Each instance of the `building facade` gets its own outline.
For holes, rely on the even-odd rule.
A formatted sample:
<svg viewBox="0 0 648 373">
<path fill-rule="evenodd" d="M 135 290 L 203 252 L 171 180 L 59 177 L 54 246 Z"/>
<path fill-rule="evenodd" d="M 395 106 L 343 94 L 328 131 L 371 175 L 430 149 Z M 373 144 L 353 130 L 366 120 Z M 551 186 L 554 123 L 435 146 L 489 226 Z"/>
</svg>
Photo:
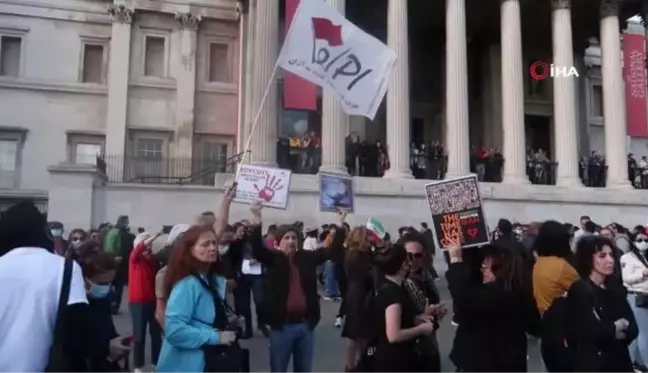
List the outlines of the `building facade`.
<svg viewBox="0 0 648 373">
<path fill-rule="evenodd" d="M 375 121 L 345 115 L 335 97 L 321 92 L 317 120 L 322 142 L 322 171 L 345 173 L 345 136 L 355 131 L 368 141 L 381 140 L 387 144 L 391 167 L 384 177 L 354 179 L 357 224 L 371 216 L 382 220 L 389 229 L 430 219 L 422 191 L 426 180 L 411 180 L 409 143 L 422 139 L 444 142 L 447 153 L 447 177 L 469 174 L 471 146 L 499 147 L 504 155 L 503 183 L 482 183 L 488 221 L 503 217 L 525 222 L 550 218 L 574 221 L 585 212 L 600 222 L 615 220 L 625 224 L 642 223 L 648 211 L 648 193 L 630 188 L 626 158 L 628 147 L 620 50 L 625 20 L 638 13 L 648 14 L 640 0 L 353 0 L 326 0 L 349 19 L 390 46 L 398 55 L 387 96 Z M 25 194 L 25 188 L 48 190 L 50 218 L 85 228 L 127 213 L 132 221 L 153 226 L 191 220 L 196 213 L 215 207 L 230 174 L 217 174 L 209 162 L 204 183 L 167 182 L 203 170 L 200 139 L 206 137 L 216 144 L 227 144 L 226 150 L 204 152 L 232 155 L 244 148 L 256 117 L 258 121 L 251 137 L 250 162 L 263 165 L 277 166 L 277 143 L 288 116 L 281 99 L 281 72 L 275 75 L 275 64 L 285 29 L 284 0 L 250 0 L 240 2 L 240 21 L 235 0 L 201 1 L 169 1 L 135 0 L 127 3 L 88 0 L 66 1 L 94 21 L 109 39 L 100 59 L 106 63 L 106 84 L 84 83 L 96 93 L 70 93 L 79 104 L 70 106 L 71 99 L 44 96 L 32 105 L 17 99 L 18 88 L 0 90 L 0 121 L 17 139 L 18 191 L 4 193 Z M 288 213 L 268 211 L 269 218 L 299 220 L 312 224 L 331 220 L 317 209 L 317 176 L 293 175 Z M 557 166 L 555 186 L 529 185 L 525 152 L 528 146 L 545 148 Z M 606 189 L 584 188 L 579 175 L 578 158 L 595 149 L 605 154 L 608 168 Z M 537 82 L 530 79 L 529 66 L 540 59 L 561 66 L 575 66 L 581 76 Z M 65 145 L 62 151 L 51 153 L 29 172 L 26 160 L 59 141 Z M 57 69 L 68 69 L 49 76 L 73 76 L 70 66 L 51 67 L 40 57 L 41 75 Z M 105 154 L 105 173 L 82 165 L 91 161 L 98 151 Z M 598 40 L 598 63 L 587 65 L 591 37 Z M 76 69 L 76 84 L 102 74 Z M 56 51 L 75 51 L 82 62 L 80 49 L 51 47 L 47 58 L 56 59 Z M 0 19 L 10 28 L 21 23 L 8 11 Z M 30 1 L 0 0 L 20 10 Z M 235 218 L 247 215 L 246 205 L 233 207 Z M 37 112 L 41 115 L 26 132 L 24 122 Z M 43 25 L 46 35 L 69 28 Z M 66 124 L 44 132 L 55 117 Z M 77 135 L 88 139 L 103 136 L 103 142 L 73 140 Z M 180 160 L 169 166 L 158 160 L 167 157 Z M 42 139 L 27 150 L 31 134 Z M 231 61 L 230 70 L 222 69 L 221 60 Z M 72 200 L 79 207 L 75 212 L 68 209 Z M 78 132 L 92 124 L 95 132 Z M 159 178 L 143 180 L 140 173 Z M 194 60 L 190 45 L 196 45 Z"/>
<path fill-rule="evenodd" d="M 238 114 L 239 40 L 237 0 L 156 1 L 57 0 L 0 0 L 0 196 L 46 198 L 49 185 L 48 166 L 59 163 L 96 164 L 96 157 L 101 156 L 112 179 L 127 181 L 143 173 L 180 177 L 226 158 L 235 152 Z"/>
</svg>

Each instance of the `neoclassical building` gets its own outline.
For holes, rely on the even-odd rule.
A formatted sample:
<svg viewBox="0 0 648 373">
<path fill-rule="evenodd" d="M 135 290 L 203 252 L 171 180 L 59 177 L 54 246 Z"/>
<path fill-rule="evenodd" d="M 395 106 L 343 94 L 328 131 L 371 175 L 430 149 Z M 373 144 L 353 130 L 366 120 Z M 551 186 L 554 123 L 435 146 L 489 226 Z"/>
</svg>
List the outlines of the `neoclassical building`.
<svg viewBox="0 0 648 373">
<path fill-rule="evenodd" d="M 345 136 L 354 131 L 368 141 L 382 140 L 388 145 L 392 168 L 384 178 L 354 177 L 356 211 L 350 222 L 361 224 L 370 216 L 380 219 L 389 230 L 431 219 L 423 194 L 424 180 L 412 180 L 409 168 L 409 142 L 434 139 L 446 144 L 449 177 L 468 174 L 470 146 L 500 147 L 505 158 L 503 183 L 481 183 L 488 222 L 504 217 L 523 222 L 552 218 L 575 222 L 584 213 L 603 223 L 615 220 L 627 225 L 645 223 L 648 203 L 648 191 L 632 189 L 627 180 L 626 156 L 628 143 L 620 40 L 631 16 L 648 13 L 640 0 L 326 0 L 362 29 L 387 43 L 399 56 L 393 70 L 387 96 L 374 121 L 345 115 L 335 97 L 319 92 L 317 110 L 308 126 L 322 134 L 322 171 L 345 172 Z M 48 26 L 41 19 L 57 12 L 41 11 L 39 35 L 66 34 L 75 45 L 42 46 L 50 53 L 29 52 L 41 58 L 23 74 L 46 75 L 50 81 L 87 79 L 80 71 L 79 35 L 104 34 L 105 84 L 91 85 L 93 93 L 39 97 L 33 101 L 20 101 L 17 93 L 31 90 L 0 87 L 0 125 L 17 127 L 22 149 L 19 188 L 5 194 L 25 195 L 27 187 L 48 199 L 50 219 L 63 221 L 68 226 L 88 227 L 127 214 L 135 224 L 151 227 L 192 221 L 196 214 L 215 206 L 232 174 L 219 173 L 205 183 L 171 182 L 178 168 L 155 162 L 165 182 L 146 182 L 128 177 L 131 166 L 118 155 L 128 155 L 139 130 L 159 134 L 167 156 L 190 158 L 189 174 L 193 172 L 200 137 L 227 144 L 226 150 L 205 152 L 231 155 L 242 149 L 269 83 L 268 96 L 252 139 L 250 158 L 254 164 L 277 165 L 277 141 L 289 116 L 280 94 L 286 88 L 282 73 L 270 80 L 286 27 L 285 0 L 189 0 L 77 1 L 51 1 L 50 8 L 85 5 L 81 13 L 60 13 L 62 25 Z M 292 175 L 288 211 L 267 210 L 267 219 L 289 222 L 301 220 L 309 224 L 329 222 L 331 217 L 318 211 L 318 176 Z M 65 139 L 79 128 L 89 127 L 105 139 L 101 151 L 119 161 L 109 162 L 106 175 L 70 156 L 75 143 Z M 530 185 L 526 176 L 525 153 L 526 146 L 545 148 L 558 165 L 556 185 Z M 607 188 L 584 188 L 578 176 L 578 157 L 596 149 L 608 158 Z M 532 82 L 528 67 L 535 61 L 549 61 L 558 66 L 575 66 L 581 76 Z M 0 0 L 0 29 L 22 23 L 15 13 L 33 0 Z M 142 142 L 142 155 L 161 154 L 159 143 Z M 233 206 L 233 219 L 248 216 L 246 205 Z M 162 65 L 147 62 L 146 54 L 169 56 Z M 64 49 L 74 56 L 62 67 L 55 63 Z M 637 156 L 646 140 L 632 139 Z M 58 123 L 56 130 L 43 130 L 42 123 Z M 142 45 L 151 33 L 153 52 Z M 594 63 L 587 62 L 594 48 L 599 50 Z M 72 102 L 80 102 L 63 114 L 61 110 Z M 83 24 L 84 31 L 68 31 Z M 158 80 L 160 69 L 169 74 Z M 27 35 L 35 34 L 36 26 L 31 26 Z M 226 59 L 229 69 L 217 64 Z M 42 36 L 33 43 L 46 44 Z"/>
<path fill-rule="evenodd" d="M 558 165 L 556 185 L 564 187 L 575 187 L 581 185 L 578 175 L 578 157 L 596 150 L 607 157 L 609 187 L 628 187 L 626 117 L 624 93 L 623 62 L 620 58 L 622 30 L 626 29 L 626 19 L 643 11 L 640 1 L 519 0 L 484 1 L 454 0 L 439 1 L 389 0 L 353 1 L 335 0 L 329 2 L 359 26 L 388 44 L 398 55 L 383 110 L 373 122 L 360 118 L 345 116 L 333 97 L 324 92 L 321 105 L 322 170 L 344 171 L 344 137 L 351 131 L 360 132 L 366 140 L 386 140 L 392 167 L 385 178 L 410 178 L 409 149 L 411 140 L 435 139 L 445 143 L 448 155 L 448 176 L 464 175 L 469 171 L 470 146 L 500 147 L 505 158 L 504 183 L 526 185 L 525 150 L 527 146 L 545 148 Z M 247 133 L 273 69 L 285 25 L 280 14 L 281 0 L 259 1 L 250 0 L 244 18 L 246 29 L 246 52 L 250 57 L 245 69 L 252 93 L 245 95 L 243 134 Z M 282 120 L 280 91 L 272 86 L 252 141 L 252 161 L 262 164 L 277 164 L 274 138 Z M 534 61 L 547 61 L 557 66 L 576 67 L 580 77 L 556 78 L 537 82 L 530 78 L 529 67 Z M 586 65 L 585 54 L 592 40 L 598 40 L 599 63 Z M 590 119 L 600 115 L 605 134 L 590 134 Z"/>
</svg>

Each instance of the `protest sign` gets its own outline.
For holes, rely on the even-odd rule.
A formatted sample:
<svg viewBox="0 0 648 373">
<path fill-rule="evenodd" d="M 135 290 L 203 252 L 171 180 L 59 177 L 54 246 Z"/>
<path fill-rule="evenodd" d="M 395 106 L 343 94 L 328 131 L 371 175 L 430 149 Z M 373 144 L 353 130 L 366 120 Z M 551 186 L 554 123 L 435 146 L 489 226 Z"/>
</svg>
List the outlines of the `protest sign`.
<svg viewBox="0 0 648 373">
<path fill-rule="evenodd" d="M 351 177 L 332 174 L 320 173 L 319 175 L 320 191 L 320 211 L 327 212 L 333 212 L 340 208 L 350 213 L 354 213 L 354 204 L 353 181 Z"/>
<path fill-rule="evenodd" d="M 478 180 L 476 175 L 469 175 L 464 177 L 431 183 L 425 186 L 426 195 L 432 216 L 433 232 L 437 247 L 444 250 L 451 246 L 457 239 L 461 239 L 461 244 L 463 248 L 482 245 L 490 242 L 487 225 L 485 221 L 482 202 L 480 197 Z"/>
<path fill-rule="evenodd" d="M 250 204 L 261 201 L 263 206 L 281 209 L 286 209 L 291 176 L 291 171 L 288 170 L 243 164 L 241 165 L 236 179 L 237 185 L 235 202 Z"/>
</svg>

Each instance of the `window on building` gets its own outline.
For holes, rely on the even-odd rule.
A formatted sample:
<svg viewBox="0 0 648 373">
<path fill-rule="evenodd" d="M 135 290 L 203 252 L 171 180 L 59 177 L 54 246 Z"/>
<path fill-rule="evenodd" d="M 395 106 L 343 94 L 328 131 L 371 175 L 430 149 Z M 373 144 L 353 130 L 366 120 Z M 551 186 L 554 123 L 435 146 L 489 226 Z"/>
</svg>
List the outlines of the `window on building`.
<svg viewBox="0 0 648 373">
<path fill-rule="evenodd" d="M 0 76 L 7 76 L 18 77 L 20 73 L 21 54 L 22 46 L 22 38 L 15 36 L 0 36 Z"/>
<path fill-rule="evenodd" d="M 97 157 L 101 155 L 102 151 L 102 147 L 101 144 L 95 143 L 83 143 L 79 142 L 74 144 L 73 148 L 74 156 L 74 162 L 77 164 L 91 164 L 95 165 Z"/>
<path fill-rule="evenodd" d="M 144 75 L 150 77 L 157 77 L 161 78 L 165 77 L 165 61 L 166 39 L 160 36 L 146 36 L 145 40 Z"/>
<path fill-rule="evenodd" d="M 209 82 L 231 82 L 231 74 L 228 55 L 228 45 L 223 43 L 209 43 Z"/>
<path fill-rule="evenodd" d="M 85 44 L 83 52 L 83 61 L 82 82 L 89 83 L 97 83 L 99 84 L 103 83 L 104 59 L 104 46 L 95 44 Z"/>
<path fill-rule="evenodd" d="M 233 144 L 233 140 L 229 138 L 213 137 L 199 137 L 194 145 L 193 174 L 200 177 L 194 181 L 204 185 L 213 185 L 215 174 L 220 173 L 227 172 L 227 165 L 228 151 Z"/>
<path fill-rule="evenodd" d="M 603 117 L 603 93 L 602 86 L 598 84 L 593 84 L 591 91 L 591 115 L 594 117 Z"/>
<path fill-rule="evenodd" d="M 17 139 L 12 139 L 0 138 L 0 189 L 12 189 L 16 187 L 17 180 L 19 140 Z"/>
<path fill-rule="evenodd" d="M 153 159 L 162 159 L 164 156 L 164 140 L 158 139 L 141 138 L 136 140 L 136 155 L 137 157 Z"/>
</svg>

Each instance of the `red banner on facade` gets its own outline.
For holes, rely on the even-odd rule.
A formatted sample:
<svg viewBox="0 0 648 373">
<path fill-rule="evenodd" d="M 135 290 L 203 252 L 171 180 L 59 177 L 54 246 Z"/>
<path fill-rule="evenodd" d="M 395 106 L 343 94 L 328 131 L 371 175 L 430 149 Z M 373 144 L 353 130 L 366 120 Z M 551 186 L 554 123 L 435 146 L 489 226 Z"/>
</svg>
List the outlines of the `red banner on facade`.
<svg viewBox="0 0 648 373">
<path fill-rule="evenodd" d="M 283 105 L 285 109 L 308 110 L 317 110 L 317 86 L 310 82 L 298 76 L 288 72 L 284 72 L 283 91 Z M 285 16 L 286 24 L 286 32 L 287 32 L 294 17 L 300 0 L 286 0 L 286 12 Z"/>
<path fill-rule="evenodd" d="M 646 67 L 646 36 L 639 34 L 624 34 L 623 39 L 624 74 L 627 121 L 627 136 L 648 138 L 648 108 L 647 104 L 648 90 L 647 86 L 648 82 Z"/>
</svg>

